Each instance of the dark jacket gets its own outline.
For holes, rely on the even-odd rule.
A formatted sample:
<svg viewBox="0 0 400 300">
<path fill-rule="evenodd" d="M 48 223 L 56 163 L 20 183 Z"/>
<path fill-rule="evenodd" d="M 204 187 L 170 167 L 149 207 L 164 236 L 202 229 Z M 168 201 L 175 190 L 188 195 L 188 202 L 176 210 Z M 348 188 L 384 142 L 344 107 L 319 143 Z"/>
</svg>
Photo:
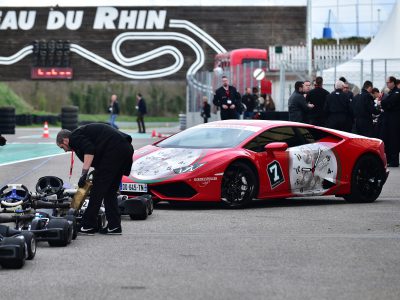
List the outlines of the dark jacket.
<svg viewBox="0 0 400 300">
<path fill-rule="evenodd" d="M 306 101 L 306 102 L 310 103 L 314 105 L 314 108 L 313 108 L 309 111 L 308 116 L 309 119 L 311 124 L 319 126 L 323 126 L 324 122 L 325 115 L 324 112 L 324 108 L 326 100 L 327 95 L 329 95 L 329 92 L 321 87 L 315 87 L 314 89 L 310 90 L 311 91 L 307 94 Z"/>
<path fill-rule="evenodd" d="M 114 102 L 111 107 L 111 114 L 116 114 L 117 116 L 120 112 L 119 104 L 118 101 L 114 101 Z"/>
<path fill-rule="evenodd" d="M 395 87 L 383 98 L 381 102 L 381 106 L 384 111 L 382 123 L 382 133 L 381 137 L 385 144 L 385 151 L 388 157 L 388 162 L 394 165 L 398 165 L 398 154 L 400 150 L 400 90 Z"/>
<path fill-rule="evenodd" d="M 246 107 L 246 111 L 249 112 L 254 112 L 254 110 L 256 106 L 256 99 L 257 99 L 255 95 L 251 94 L 244 94 L 242 97 L 242 102 Z"/>
<path fill-rule="evenodd" d="M 141 98 L 138 102 L 138 112 L 143 115 L 147 113 L 147 108 L 146 103 L 144 98 Z"/>
<path fill-rule="evenodd" d="M 201 116 L 204 118 L 209 118 L 211 117 L 210 112 L 211 114 L 211 107 L 208 103 L 204 103 L 201 110 Z"/>
<path fill-rule="evenodd" d="M 220 107 L 221 117 L 222 120 L 231 119 L 236 119 L 238 118 L 237 111 L 237 105 L 240 104 L 240 96 L 235 87 L 231 86 L 228 87 L 228 91 L 223 88 L 222 86 L 216 90 L 213 100 L 214 105 Z M 236 107 L 235 109 L 231 109 L 229 108 L 233 103 Z M 222 105 L 227 105 L 228 107 L 227 109 L 222 108 Z"/>
<path fill-rule="evenodd" d="M 348 95 L 341 90 L 336 90 L 327 96 L 326 101 L 324 108 L 324 112 L 326 113 L 327 117 L 327 127 L 334 129 L 345 131 L 351 131 L 352 125 L 352 113 L 350 105 L 350 100 Z"/>
<path fill-rule="evenodd" d="M 107 124 L 95 123 L 81 126 L 74 130 L 69 138 L 69 145 L 83 163 L 84 159 L 84 155 L 87 154 L 95 155 L 91 167 L 98 168 L 113 168 L 114 162 L 122 159 L 127 161 L 124 170 L 124 175 L 129 175 L 131 170 L 133 150 L 131 143 L 132 143 L 132 137 L 114 128 Z"/>
<path fill-rule="evenodd" d="M 300 122 L 304 122 L 305 118 L 305 116 L 309 110 L 306 100 L 303 95 L 297 91 L 294 91 L 290 97 L 288 101 L 289 119 L 289 121 Z"/>
<path fill-rule="evenodd" d="M 375 107 L 374 99 L 372 95 L 366 90 L 362 89 L 361 93 L 356 95 L 351 103 L 353 113 L 355 120 L 355 127 L 357 133 L 365 136 L 372 137 L 374 133 L 373 130 L 373 114 L 377 115 L 379 112 Z"/>
</svg>

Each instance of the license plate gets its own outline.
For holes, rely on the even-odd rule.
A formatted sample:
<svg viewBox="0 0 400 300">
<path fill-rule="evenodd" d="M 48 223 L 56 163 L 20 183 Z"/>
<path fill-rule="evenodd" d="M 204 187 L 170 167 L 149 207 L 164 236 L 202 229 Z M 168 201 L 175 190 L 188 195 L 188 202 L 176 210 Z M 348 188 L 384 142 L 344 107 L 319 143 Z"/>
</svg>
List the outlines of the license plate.
<svg viewBox="0 0 400 300">
<path fill-rule="evenodd" d="M 134 192 L 145 193 L 148 191 L 147 186 L 147 184 L 139 183 L 122 183 L 120 189 L 120 191 L 125 192 Z"/>
</svg>

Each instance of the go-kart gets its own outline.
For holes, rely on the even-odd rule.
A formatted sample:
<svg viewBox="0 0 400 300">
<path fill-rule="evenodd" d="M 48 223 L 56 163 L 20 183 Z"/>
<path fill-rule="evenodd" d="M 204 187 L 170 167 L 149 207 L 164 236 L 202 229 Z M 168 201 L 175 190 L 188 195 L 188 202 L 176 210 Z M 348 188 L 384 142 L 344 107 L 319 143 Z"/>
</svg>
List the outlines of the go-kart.
<svg viewBox="0 0 400 300">
<path fill-rule="evenodd" d="M 36 185 L 36 193 L 32 193 L 32 203 L 34 207 L 43 209 L 46 208 L 51 210 L 53 216 L 61 216 L 71 220 L 73 216 L 75 220 L 75 228 L 77 228 L 81 223 L 82 217 L 89 203 L 89 199 L 86 198 L 81 205 L 77 206 L 72 204 L 74 196 L 79 191 L 76 189 L 65 189 L 64 184 L 62 179 L 55 176 L 44 176 L 39 179 Z M 103 228 L 106 224 L 105 208 L 102 206 L 99 211 L 98 216 L 98 228 Z M 74 238 L 76 233 L 75 229 L 74 233 Z"/>
<path fill-rule="evenodd" d="M 65 246 L 69 244 L 75 234 L 74 226 L 76 221 L 74 216 L 62 217 L 57 217 L 50 214 L 44 210 L 40 210 L 41 207 L 48 207 L 48 203 L 44 201 L 34 201 L 32 196 L 24 185 L 20 184 L 9 184 L 0 189 L 0 212 L 3 212 L 0 216 L 0 223 L 7 223 L 13 222 L 16 229 L 22 231 L 29 231 L 35 235 L 37 241 L 47 241 L 50 246 Z"/>
<path fill-rule="evenodd" d="M 35 236 L 32 232 L 26 231 L 21 231 L 10 228 L 4 225 L 0 225 L 0 265 L 4 268 L 11 268 L 16 269 L 21 268 L 25 264 L 25 260 L 31 260 L 35 257 L 36 251 L 36 241 Z"/>
</svg>

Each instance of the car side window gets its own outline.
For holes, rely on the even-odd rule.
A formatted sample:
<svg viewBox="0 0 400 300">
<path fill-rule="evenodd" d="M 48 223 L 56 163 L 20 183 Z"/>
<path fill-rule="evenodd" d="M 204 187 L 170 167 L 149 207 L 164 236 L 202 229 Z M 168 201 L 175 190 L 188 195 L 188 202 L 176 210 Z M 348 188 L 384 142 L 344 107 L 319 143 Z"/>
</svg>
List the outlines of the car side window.
<svg viewBox="0 0 400 300">
<path fill-rule="evenodd" d="M 244 148 L 248 149 L 255 152 L 263 152 L 265 145 L 274 142 L 284 142 L 288 144 L 288 147 L 292 147 L 304 144 L 303 139 L 298 135 L 296 133 L 293 127 L 287 126 L 282 127 L 275 127 L 263 132 L 256 137 L 248 143 L 246 144 Z"/>
<path fill-rule="evenodd" d="M 325 139 L 334 140 L 339 140 L 341 139 L 329 133 L 315 128 L 310 128 L 298 127 L 296 128 L 298 133 L 304 141 L 305 144 L 318 142 Z"/>
<path fill-rule="evenodd" d="M 318 134 L 314 135 L 311 130 L 314 128 L 307 128 L 299 127 L 295 129 L 297 129 L 298 133 L 301 137 L 303 140 L 303 144 L 315 143 L 318 139 L 319 141 Z"/>
</svg>

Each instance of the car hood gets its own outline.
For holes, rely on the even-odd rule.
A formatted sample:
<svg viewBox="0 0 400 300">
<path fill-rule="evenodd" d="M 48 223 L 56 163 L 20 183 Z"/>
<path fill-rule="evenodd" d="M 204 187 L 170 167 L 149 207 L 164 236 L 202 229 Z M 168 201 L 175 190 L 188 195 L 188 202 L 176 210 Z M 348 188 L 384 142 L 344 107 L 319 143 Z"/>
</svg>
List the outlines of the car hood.
<svg viewBox="0 0 400 300">
<path fill-rule="evenodd" d="M 204 158 L 209 155 L 226 150 L 227 149 L 198 149 L 176 148 L 161 148 L 153 146 L 138 151 L 137 155 L 141 157 L 134 157 L 131 172 L 129 178 L 135 181 L 145 181 L 147 182 L 152 181 L 156 182 L 171 178 L 178 175 L 196 170 L 205 164 Z"/>
</svg>

